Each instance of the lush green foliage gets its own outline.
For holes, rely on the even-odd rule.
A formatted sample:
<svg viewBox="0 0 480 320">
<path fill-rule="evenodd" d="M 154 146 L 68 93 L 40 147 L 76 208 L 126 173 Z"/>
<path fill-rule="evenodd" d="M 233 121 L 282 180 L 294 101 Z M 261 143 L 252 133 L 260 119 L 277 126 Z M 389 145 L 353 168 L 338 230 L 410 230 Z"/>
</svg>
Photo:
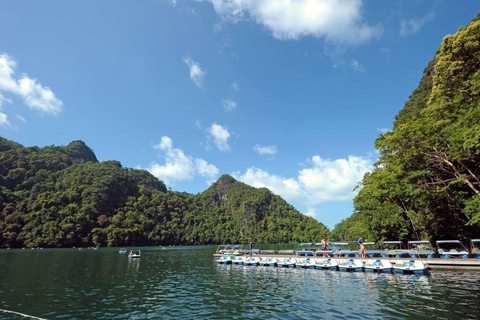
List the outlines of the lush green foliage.
<svg viewBox="0 0 480 320">
<path fill-rule="evenodd" d="M 168 191 L 163 183 L 146 171 L 123 168 L 118 161 L 98 162 L 94 153 L 82 141 L 75 141 L 64 147 L 28 148 L 0 137 L 0 247 L 40 247 L 107 246 L 189 244 L 202 244 L 228 242 L 246 242 L 315 241 L 328 234 L 328 229 L 313 219 L 302 215 L 283 200 L 266 189 L 256 189 L 235 181 L 231 176 L 223 176 L 206 191 L 198 195 Z"/>
<path fill-rule="evenodd" d="M 332 235 L 351 236 L 353 230 L 370 233 L 372 240 L 419 239 L 435 239 L 455 238 L 466 239 L 479 236 L 480 230 L 480 36 L 480 21 L 478 17 L 467 26 L 452 36 L 446 36 L 433 61 L 427 66 L 420 84 L 396 118 L 393 130 L 379 136 L 375 144 L 381 155 L 373 171 L 365 176 L 361 184 L 362 188 L 354 201 L 356 212 L 352 217 L 337 225 Z"/>
</svg>

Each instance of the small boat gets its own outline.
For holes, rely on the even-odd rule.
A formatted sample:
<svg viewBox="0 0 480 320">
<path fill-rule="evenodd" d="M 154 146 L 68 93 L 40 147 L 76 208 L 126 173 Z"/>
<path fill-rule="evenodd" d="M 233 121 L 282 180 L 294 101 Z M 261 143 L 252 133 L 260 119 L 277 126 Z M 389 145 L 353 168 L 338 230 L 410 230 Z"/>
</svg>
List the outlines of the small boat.
<svg viewBox="0 0 480 320">
<path fill-rule="evenodd" d="M 129 259 L 135 259 L 140 258 L 141 254 L 140 250 L 138 251 L 130 251 L 129 255 L 128 256 Z"/>
<path fill-rule="evenodd" d="M 440 258 L 448 259 L 451 258 L 467 258 L 470 256 L 469 255 L 466 248 L 462 243 L 461 241 L 457 240 L 438 240 L 436 242 L 439 254 L 440 254 Z"/>
<path fill-rule="evenodd" d="M 121 248 L 119 251 L 119 253 L 125 253 L 128 251 L 124 248 Z"/>
<path fill-rule="evenodd" d="M 389 260 L 381 259 L 383 260 L 378 259 L 376 260 L 367 262 L 364 266 L 365 272 L 384 273 L 392 273 L 393 268 L 392 264 Z"/>
<path fill-rule="evenodd" d="M 237 244 L 223 244 L 218 246 L 215 255 L 214 253 L 214 257 L 219 257 L 226 254 L 233 255 L 240 255 L 244 253 L 240 251 L 242 251 L 243 245 Z"/>
<path fill-rule="evenodd" d="M 369 258 L 377 257 L 381 257 L 384 252 L 386 251 L 382 250 L 375 249 L 373 248 L 377 245 L 376 244 L 375 242 L 363 242 L 363 244 L 366 249 L 365 253 L 366 257 L 371 257 Z M 354 255 L 357 257 L 361 257 L 361 253 L 359 251 Z"/>
<path fill-rule="evenodd" d="M 421 240 L 417 241 L 409 241 L 408 244 L 408 248 L 410 251 L 410 256 L 413 258 L 426 258 L 430 259 L 438 257 L 437 256 L 434 250 L 429 241 L 425 240 Z"/>
<path fill-rule="evenodd" d="M 350 250 L 350 244 L 347 242 L 332 242 L 328 244 L 332 247 L 333 251 L 333 256 L 336 257 L 355 257 L 355 254 L 358 253 L 358 250 L 352 251 L 354 250 Z"/>
<path fill-rule="evenodd" d="M 297 257 L 306 256 L 314 256 L 316 251 L 314 243 L 300 243 L 297 248 L 296 251 L 296 255 Z"/>
<path fill-rule="evenodd" d="M 383 244 L 386 253 L 388 257 L 403 258 L 409 258 L 411 250 L 408 250 L 403 242 L 404 241 L 384 241 Z"/>
<path fill-rule="evenodd" d="M 323 270 L 338 270 L 338 262 L 329 258 L 327 259 L 319 260 L 318 258 L 315 267 L 316 269 Z"/>
<path fill-rule="evenodd" d="M 480 239 L 471 239 L 470 243 L 471 245 L 471 251 L 473 258 L 480 258 Z"/>
<path fill-rule="evenodd" d="M 224 256 L 220 257 L 217 261 L 218 264 L 232 264 L 233 262 L 233 260 L 231 256 Z"/>
<path fill-rule="evenodd" d="M 274 257 L 268 257 L 260 260 L 259 265 L 262 266 L 277 266 L 277 259 Z"/>
<path fill-rule="evenodd" d="M 249 257 L 245 259 L 243 264 L 246 265 L 254 266 L 258 266 L 260 261 L 261 260 L 257 257 Z"/>
<path fill-rule="evenodd" d="M 301 268 L 315 268 L 316 263 L 316 259 L 304 258 L 303 259 L 299 259 L 295 264 L 296 267 Z"/>
<path fill-rule="evenodd" d="M 277 262 L 277 266 L 280 267 L 295 268 L 297 260 L 294 258 L 284 258 L 282 261 L 282 259 Z"/>
<path fill-rule="evenodd" d="M 358 260 L 350 259 L 348 260 L 343 262 L 338 265 L 340 271 L 355 272 L 362 272 L 363 270 L 363 264 L 361 260 Z"/>
<path fill-rule="evenodd" d="M 406 274 L 426 274 L 428 269 L 428 264 L 423 262 L 419 260 L 412 260 L 408 261 L 405 261 L 400 263 L 396 263 L 393 267 L 395 273 Z"/>
<path fill-rule="evenodd" d="M 232 262 L 234 263 L 232 264 L 243 265 L 246 258 L 242 256 L 236 256 L 237 257 L 234 257 Z"/>
</svg>

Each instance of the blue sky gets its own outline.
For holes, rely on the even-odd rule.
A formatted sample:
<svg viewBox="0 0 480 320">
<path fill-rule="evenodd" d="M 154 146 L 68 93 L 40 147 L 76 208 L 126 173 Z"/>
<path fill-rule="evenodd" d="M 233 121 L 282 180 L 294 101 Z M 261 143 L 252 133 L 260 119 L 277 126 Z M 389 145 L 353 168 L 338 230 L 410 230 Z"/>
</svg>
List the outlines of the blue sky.
<svg viewBox="0 0 480 320">
<path fill-rule="evenodd" d="M 196 194 L 203 191 L 223 173 L 256 187 L 266 187 L 284 198 L 301 212 L 312 216 L 330 228 L 353 213 L 354 188 L 376 160 L 374 141 L 381 132 L 392 128 L 394 117 L 417 86 L 424 68 L 433 57 L 445 35 L 454 33 L 480 13 L 480 1 L 449 1 L 275 0 L 131 1 L 118 0 L 90 1 L 7 1 L 0 2 L 0 135 L 28 146 L 66 145 L 74 140 L 83 140 L 93 149 L 100 161 L 118 160 L 126 167 L 147 169 L 174 190 Z"/>
</svg>

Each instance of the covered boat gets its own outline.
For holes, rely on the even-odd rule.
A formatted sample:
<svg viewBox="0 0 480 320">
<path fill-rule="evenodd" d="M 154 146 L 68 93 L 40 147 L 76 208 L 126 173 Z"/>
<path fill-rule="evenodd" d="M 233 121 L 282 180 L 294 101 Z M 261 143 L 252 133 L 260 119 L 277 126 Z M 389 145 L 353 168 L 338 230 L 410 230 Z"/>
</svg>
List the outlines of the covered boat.
<svg viewBox="0 0 480 320">
<path fill-rule="evenodd" d="M 295 268 L 297 260 L 294 258 L 282 258 L 284 259 L 280 259 L 277 263 L 277 266 L 280 267 Z"/>
<path fill-rule="evenodd" d="M 350 259 L 340 263 L 339 264 L 338 266 L 340 271 L 355 272 L 362 272 L 363 270 L 363 262 L 360 260 L 358 260 Z"/>
<path fill-rule="evenodd" d="M 469 256 L 466 248 L 461 241 L 457 240 L 440 240 L 436 241 L 438 252 L 439 253 L 441 258 L 449 259 L 450 258 L 468 258 Z"/>
<path fill-rule="evenodd" d="M 427 259 L 436 258 L 437 256 L 434 250 L 429 241 L 425 240 L 421 240 L 417 241 L 409 241 L 408 244 L 408 248 L 410 251 L 410 256 L 413 258 L 429 258 Z"/>
<path fill-rule="evenodd" d="M 423 262 L 419 260 L 411 260 L 409 261 L 405 261 L 400 263 L 396 263 L 393 267 L 395 273 L 406 274 L 424 274 L 427 272 L 428 268 L 428 264 Z"/>
<path fill-rule="evenodd" d="M 403 241 L 396 240 L 398 241 L 385 241 L 383 242 L 383 246 L 388 257 L 403 258 L 409 258 L 410 256 L 410 250 L 407 249 Z"/>
<path fill-rule="evenodd" d="M 338 262 L 337 260 L 333 260 L 329 258 L 327 259 L 317 259 L 315 267 L 316 269 L 327 270 L 338 270 Z"/>
<path fill-rule="evenodd" d="M 365 272 L 384 273 L 392 273 L 393 269 L 393 265 L 392 264 L 389 260 L 385 259 L 379 259 L 372 261 L 368 261 L 364 266 Z"/>
<path fill-rule="evenodd" d="M 471 251 L 473 258 L 480 258 L 480 239 L 471 239 L 470 243 L 471 245 Z"/>
<path fill-rule="evenodd" d="M 296 251 L 296 255 L 297 257 L 306 256 L 314 256 L 315 254 L 316 249 L 315 247 L 315 243 L 300 243 L 297 248 Z"/>
</svg>

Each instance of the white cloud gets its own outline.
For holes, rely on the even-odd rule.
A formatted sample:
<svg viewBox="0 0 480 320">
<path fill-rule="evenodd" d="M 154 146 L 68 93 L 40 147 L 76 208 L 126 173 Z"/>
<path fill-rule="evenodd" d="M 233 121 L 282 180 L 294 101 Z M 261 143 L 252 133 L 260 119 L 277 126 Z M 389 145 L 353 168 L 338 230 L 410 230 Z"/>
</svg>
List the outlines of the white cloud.
<svg viewBox="0 0 480 320">
<path fill-rule="evenodd" d="M 195 61 L 188 57 L 184 59 L 184 61 L 189 67 L 190 78 L 191 78 L 198 87 L 203 87 L 203 83 L 205 76 L 206 72 L 202 70 L 199 63 Z"/>
<path fill-rule="evenodd" d="M 335 160 L 323 159 L 317 154 L 307 161 L 312 166 L 299 171 L 298 180 L 306 191 L 309 196 L 309 203 L 314 204 L 329 201 L 344 201 L 353 199 L 355 193 L 353 190 L 359 181 L 361 181 L 365 173 L 372 170 L 372 163 L 370 159 L 354 156 L 349 156 L 348 159 L 337 159 Z"/>
<path fill-rule="evenodd" d="M 228 143 L 228 139 L 229 139 L 231 135 L 227 129 L 226 129 L 222 126 L 216 123 L 213 123 L 209 129 L 207 130 L 210 135 L 213 139 L 216 146 L 220 151 L 228 151 L 231 149 L 229 144 Z"/>
<path fill-rule="evenodd" d="M 222 102 L 224 110 L 228 112 L 233 111 L 237 106 L 237 102 L 232 100 L 226 99 L 225 98 Z"/>
<path fill-rule="evenodd" d="M 275 155 L 277 152 L 277 147 L 273 145 L 271 146 L 261 146 L 257 144 L 252 149 L 261 155 Z"/>
<path fill-rule="evenodd" d="M 307 199 L 306 194 L 297 180 L 293 178 L 285 178 L 271 174 L 259 168 L 251 167 L 242 175 L 239 171 L 231 174 L 238 180 L 255 187 L 260 188 L 264 187 L 267 188 L 276 194 L 281 196 L 289 202 L 292 201 L 303 201 Z"/>
<path fill-rule="evenodd" d="M 14 77 L 14 70 L 17 64 L 11 57 L 4 53 L 0 55 L 0 91 L 13 93 L 21 97 L 30 108 L 38 110 L 47 113 L 57 114 L 62 110 L 63 102 L 57 98 L 50 88 L 44 87 L 34 79 L 30 78 L 24 73 L 18 81 Z"/>
<path fill-rule="evenodd" d="M 253 167 L 248 169 L 244 174 L 238 172 L 231 174 L 239 180 L 255 187 L 265 187 L 290 202 L 300 203 L 303 205 L 312 206 L 331 201 L 345 201 L 352 200 L 356 194 L 355 187 L 362 179 L 365 173 L 371 171 L 373 162 L 371 159 L 357 156 L 350 156 L 346 159 L 337 159 L 335 160 L 323 159 L 317 154 L 307 161 L 309 167 L 299 170 L 297 178 L 286 178 L 269 173 L 261 169 Z"/>
<path fill-rule="evenodd" d="M 430 13 L 425 16 L 420 18 L 407 20 L 404 20 L 400 22 L 400 35 L 404 37 L 419 32 L 422 27 L 428 22 L 434 18 L 434 14 Z"/>
<path fill-rule="evenodd" d="M 7 103 L 11 104 L 12 102 L 12 100 L 7 98 L 0 92 L 0 109 L 3 105 L 3 104 Z"/>
<path fill-rule="evenodd" d="M 356 72 L 361 72 L 365 71 L 365 69 L 358 61 L 354 59 L 353 61 L 352 59 L 351 65 L 350 65 L 353 71 L 354 70 Z"/>
<path fill-rule="evenodd" d="M 199 174 L 203 177 L 210 179 L 206 182 L 213 183 L 215 178 L 218 177 L 219 173 L 219 169 L 215 166 L 202 159 L 195 159 L 195 162 L 196 168 Z"/>
<path fill-rule="evenodd" d="M 181 149 L 173 148 L 173 140 L 167 136 L 163 136 L 159 144 L 154 147 L 155 149 L 163 151 L 164 153 L 165 164 L 152 163 L 147 170 L 152 174 L 163 181 L 168 185 L 172 185 L 176 181 L 190 180 L 194 178 L 195 175 L 199 174 L 200 176 L 208 178 L 208 183 L 211 183 L 218 175 L 219 170 L 215 166 L 200 158 L 194 158 L 184 153 Z"/>
<path fill-rule="evenodd" d="M 8 120 L 8 116 L 5 114 L 1 112 L 0 113 L 0 126 L 9 127 L 11 127 L 11 125 L 9 121 Z"/>
<path fill-rule="evenodd" d="M 21 122 L 26 123 L 26 119 L 22 116 L 18 114 L 16 114 L 16 118 L 21 121 Z"/>
<path fill-rule="evenodd" d="M 331 43 L 360 44 L 377 37 L 381 35 L 381 28 L 366 25 L 362 14 L 363 0 L 262 0 L 205 0 L 212 4 L 217 14 L 227 21 L 235 23 L 242 20 L 251 19 L 267 28 L 275 38 L 285 40 L 296 39 L 307 36 L 322 38 Z"/>
</svg>

